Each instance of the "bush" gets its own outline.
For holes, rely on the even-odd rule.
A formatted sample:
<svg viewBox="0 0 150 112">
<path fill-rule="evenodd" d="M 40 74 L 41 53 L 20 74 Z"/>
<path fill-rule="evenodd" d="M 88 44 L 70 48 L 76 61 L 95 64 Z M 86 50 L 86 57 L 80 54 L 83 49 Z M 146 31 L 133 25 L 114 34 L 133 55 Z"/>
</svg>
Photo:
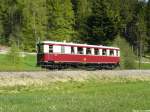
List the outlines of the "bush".
<svg viewBox="0 0 150 112">
<path fill-rule="evenodd" d="M 136 57 L 131 48 L 128 42 L 123 38 L 118 35 L 116 39 L 114 40 L 113 45 L 120 48 L 121 54 L 121 58 L 120 67 L 123 69 L 135 69 L 136 67 Z"/>
<path fill-rule="evenodd" d="M 21 58 L 19 54 L 19 49 L 16 43 L 14 42 L 13 41 L 10 49 L 6 57 L 8 61 L 8 63 L 9 65 L 19 67 L 21 63 Z"/>
</svg>

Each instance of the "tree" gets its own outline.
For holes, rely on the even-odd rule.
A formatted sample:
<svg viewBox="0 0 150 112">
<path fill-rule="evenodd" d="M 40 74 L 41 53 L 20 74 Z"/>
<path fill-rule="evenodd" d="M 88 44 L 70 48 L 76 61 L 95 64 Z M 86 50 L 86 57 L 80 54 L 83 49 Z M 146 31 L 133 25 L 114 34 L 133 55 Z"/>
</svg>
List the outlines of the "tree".
<svg viewBox="0 0 150 112">
<path fill-rule="evenodd" d="M 148 41 L 147 39 L 148 43 L 148 50 L 150 53 L 150 46 L 149 48 L 150 44 L 150 0 L 149 0 L 147 4 L 146 11 L 146 21 L 147 29 Z"/>
<path fill-rule="evenodd" d="M 0 43 L 4 43 L 2 42 L 4 41 L 2 37 L 3 35 L 4 30 L 3 27 L 3 14 L 4 6 L 5 6 L 3 2 L 5 2 L 1 0 L 0 3 Z"/>
<path fill-rule="evenodd" d="M 91 1 L 89 0 L 72 0 L 73 6 L 74 6 L 75 18 L 75 29 L 77 32 L 76 38 L 73 38 L 76 40 L 74 41 L 81 42 L 83 41 L 84 43 L 84 40 L 88 34 L 87 30 L 86 32 L 87 26 L 87 21 L 91 14 Z"/>
<path fill-rule="evenodd" d="M 121 52 L 121 60 L 120 63 L 121 61 L 120 66 L 122 69 L 135 69 L 136 67 L 136 58 L 133 51 L 132 50 L 129 44 L 125 39 L 126 38 L 120 37 L 119 33 L 114 40 L 113 42 L 113 46 L 119 47 Z"/>
<path fill-rule="evenodd" d="M 130 44 L 136 48 L 139 46 L 139 41 L 142 36 L 142 44 L 150 44 L 150 38 L 146 38 L 150 36 L 150 0 L 147 4 L 144 2 L 137 2 L 140 0 L 0 0 L 0 43 L 2 43 L 10 46 L 12 40 L 19 44 L 19 48 L 29 51 L 35 51 L 35 45 L 37 41 L 44 40 L 65 41 L 74 41 L 79 43 L 100 44 L 111 44 L 114 39 L 119 35 L 127 40 Z"/>
<path fill-rule="evenodd" d="M 15 33 L 17 32 L 17 28 L 20 29 L 20 28 L 18 28 L 20 26 L 19 16 L 20 14 L 20 10 L 18 6 L 17 5 L 18 1 L 17 3 L 17 0 L 4 0 L 6 1 L 1 1 L 0 8 L 1 12 L 0 10 L 1 14 L 0 12 L 1 17 L 0 15 L 1 19 L 1 26 L 2 30 L 1 31 L 1 35 L 3 38 L 3 42 L 7 43 L 7 45 L 9 44 L 9 40 L 13 37 L 14 38 L 16 37 Z"/>
<path fill-rule="evenodd" d="M 123 1 L 119 0 L 105 0 L 105 2 L 107 9 L 106 7 L 107 11 L 107 14 L 109 18 L 113 21 L 115 29 L 116 29 L 119 34 L 121 27 L 122 24 L 121 23 L 121 15 L 120 17 L 121 9 L 121 2 Z"/>
<path fill-rule="evenodd" d="M 138 7 L 137 6 L 137 11 L 138 13 L 136 18 L 137 18 L 136 24 L 137 28 L 136 34 L 137 38 L 138 39 L 136 39 L 139 51 L 138 53 L 139 57 L 140 60 L 144 52 L 145 51 L 144 46 L 145 45 L 147 44 L 147 40 L 146 29 L 146 25 L 145 18 L 146 20 L 145 5 L 147 5 L 143 2 L 142 2 L 137 5 Z"/>
<path fill-rule="evenodd" d="M 107 44 L 112 40 L 113 40 L 115 35 L 116 35 L 116 33 L 115 29 L 114 24 L 109 17 L 107 13 L 107 9 L 105 8 L 107 8 L 105 3 L 104 0 L 94 0 L 92 6 L 92 14 L 89 18 L 87 23 L 88 29 L 87 29 L 89 34 L 89 38 L 87 38 L 87 41 L 90 43 L 95 44 L 106 43 L 104 44 L 108 43 Z"/>
<path fill-rule="evenodd" d="M 46 0 L 31 0 L 33 1 L 27 0 L 21 0 L 23 1 L 17 0 L 4 0 L 6 1 L 1 0 L 0 9 L 1 9 L 0 13 L 2 22 L 0 20 L 0 23 L 3 23 L 0 26 L 1 27 L 3 28 L 3 32 L 2 34 L 4 38 L 5 36 L 5 43 L 9 43 L 12 40 L 18 42 L 21 48 L 26 50 L 31 51 L 35 50 L 35 44 L 38 39 L 41 40 L 42 40 L 45 38 L 47 30 L 47 13 Z"/>
<path fill-rule="evenodd" d="M 135 28 L 136 30 L 136 23 L 137 19 L 136 16 L 138 12 L 136 10 L 138 4 L 138 0 L 131 0 L 133 1 L 129 0 L 121 0 L 120 3 L 120 30 L 121 36 L 125 37 L 127 39 L 130 44 L 134 44 L 134 40 L 137 38 L 135 32 L 136 32 Z"/>
<path fill-rule="evenodd" d="M 90 1 L 88 0 L 79 0 L 75 1 L 78 3 L 76 3 L 77 5 L 76 8 L 77 6 L 76 13 L 76 25 L 77 29 L 79 29 L 84 28 L 85 22 L 86 24 L 87 19 L 90 15 L 91 14 L 91 10 Z"/>
<path fill-rule="evenodd" d="M 24 1 L 20 1 L 20 4 L 22 8 L 22 32 L 23 34 L 21 40 L 23 43 L 22 42 L 22 47 L 26 50 L 32 51 L 35 50 L 35 45 L 37 41 L 45 39 L 47 32 L 47 21 L 48 23 L 47 15 L 47 11 L 46 0 L 22 0 Z"/>
<path fill-rule="evenodd" d="M 19 49 L 17 43 L 14 41 L 12 41 L 11 44 L 11 48 L 6 56 L 6 60 L 8 60 L 8 63 L 6 63 L 10 66 L 20 67 L 21 63 L 21 58 L 19 53 Z"/>
<path fill-rule="evenodd" d="M 49 15 L 48 13 L 49 17 L 48 30 L 48 35 L 49 39 L 63 41 L 63 40 L 70 41 L 72 38 L 75 32 L 73 28 L 73 27 L 75 23 L 74 14 L 72 5 L 71 0 L 48 0 L 48 9 Z"/>
</svg>

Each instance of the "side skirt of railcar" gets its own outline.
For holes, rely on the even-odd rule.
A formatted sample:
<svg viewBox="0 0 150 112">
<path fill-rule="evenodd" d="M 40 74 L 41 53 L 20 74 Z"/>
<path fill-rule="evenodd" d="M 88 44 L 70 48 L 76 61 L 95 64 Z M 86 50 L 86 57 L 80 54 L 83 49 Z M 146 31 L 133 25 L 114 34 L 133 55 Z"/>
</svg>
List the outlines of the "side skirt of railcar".
<svg viewBox="0 0 150 112">
<path fill-rule="evenodd" d="M 69 62 L 71 63 L 65 62 L 60 62 L 62 63 L 58 62 L 40 62 L 39 65 L 40 66 L 43 68 L 50 69 L 50 70 L 57 69 L 66 69 L 70 68 L 71 69 L 77 68 L 78 69 L 88 69 L 86 70 L 90 69 L 97 70 L 106 69 L 110 70 L 114 69 L 119 66 L 119 63 L 98 63 L 100 64 L 92 63 L 73 63 Z"/>
</svg>

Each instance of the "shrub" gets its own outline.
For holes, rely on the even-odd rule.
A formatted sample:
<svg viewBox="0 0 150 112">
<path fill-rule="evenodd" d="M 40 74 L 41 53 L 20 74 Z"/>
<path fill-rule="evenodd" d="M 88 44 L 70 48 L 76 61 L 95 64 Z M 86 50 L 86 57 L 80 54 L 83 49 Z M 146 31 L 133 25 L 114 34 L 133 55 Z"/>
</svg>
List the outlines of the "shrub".
<svg viewBox="0 0 150 112">
<path fill-rule="evenodd" d="M 118 35 L 116 39 L 114 40 L 113 45 L 120 48 L 121 54 L 121 58 L 120 67 L 123 69 L 135 69 L 136 67 L 136 57 L 131 48 L 128 42 L 123 38 Z"/>
<path fill-rule="evenodd" d="M 19 54 L 19 49 L 16 43 L 17 42 L 12 42 L 11 48 L 10 49 L 6 57 L 8 61 L 8 63 L 9 65 L 19 67 L 21 63 L 21 58 Z"/>
</svg>

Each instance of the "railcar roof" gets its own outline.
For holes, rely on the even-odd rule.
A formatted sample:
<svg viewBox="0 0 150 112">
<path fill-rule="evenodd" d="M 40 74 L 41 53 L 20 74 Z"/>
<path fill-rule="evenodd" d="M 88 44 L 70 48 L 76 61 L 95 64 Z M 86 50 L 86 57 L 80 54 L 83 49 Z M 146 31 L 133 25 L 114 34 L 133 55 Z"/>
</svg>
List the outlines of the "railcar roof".
<svg viewBox="0 0 150 112">
<path fill-rule="evenodd" d="M 101 48 L 115 49 L 116 49 L 120 50 L 118 49 L 120 48 L 108 46 L 98 45 L 94 45 L 82 44 L 72 43 L 62 42 L 48 41 L 43 41 L 40 43 L 47 44 L 58 44 L 65 45 L 76 46 L 80 46 L 84 47 L 82 46 L 87 47 Z"/>
</svg>

